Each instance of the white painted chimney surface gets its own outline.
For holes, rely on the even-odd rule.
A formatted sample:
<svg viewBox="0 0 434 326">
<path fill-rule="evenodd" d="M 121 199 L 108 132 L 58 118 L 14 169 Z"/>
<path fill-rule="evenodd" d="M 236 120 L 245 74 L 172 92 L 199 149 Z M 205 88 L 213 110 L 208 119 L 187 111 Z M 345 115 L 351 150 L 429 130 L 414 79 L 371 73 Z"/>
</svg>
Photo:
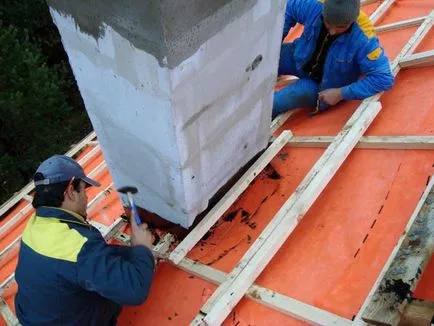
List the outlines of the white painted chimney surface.
<svg viewBox="0 0 434 326">
<path fill-rule="evenodd" d="M 286 0 L 264 0 L 252 1 L 229 0 L 217 1 L 206 10 L 197 3 L 210 3 L 205 0 L 178 0 L 175 8 L 169 7 L 169 1 L 151 1 L 144 10 L 142 1 L 125 1 L 125 10 L 117 8 L 122 1 L 93 1 L 93 7 L 86 1 L 49 1 L 51 14 L 59 31 L 88 113 L 101 145 L 104 156 L 116 187 L 135 185 L 139 191 L 135 197 L 137 205 L 183 227 L 189 227 L 199 213 L 206 209 L 209 200 L 238 170 L 267 145 L 270 134 L 272 99 L 277 70 Z M 150 23 L 137 23 L 142 18 Z"/>
</svg>

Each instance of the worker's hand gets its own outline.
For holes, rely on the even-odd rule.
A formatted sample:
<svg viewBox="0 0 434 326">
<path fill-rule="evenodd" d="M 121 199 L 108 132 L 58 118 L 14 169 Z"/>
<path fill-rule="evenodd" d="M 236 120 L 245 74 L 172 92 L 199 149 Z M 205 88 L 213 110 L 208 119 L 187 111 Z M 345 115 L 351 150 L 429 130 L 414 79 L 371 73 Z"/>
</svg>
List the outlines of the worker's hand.
<svg viewBox="0 0 434 326">
<path fill-rule="evenodd" d="M 342 93 L 341 88 L 332 88 L 319 92 L 318 97 L 321 102 L 324 102 L 331 106 L 335 105 L 339 102 L 343 100 L 343 96 Z"/>
<path fill-rule="evenodd" d="M 153 246 L 154 237 L 152 233 L 148 230 L 148 227 L 146 223 L 144 223 L 139 226 L 136 222 L 134 217 L 132 216 L 135 214 L 131 214 L 131 219 L 130 217 L 131 225 L 131 244 L 132 246 L 143 245 L 147 247 L 152 250 Z"/>
</svg>

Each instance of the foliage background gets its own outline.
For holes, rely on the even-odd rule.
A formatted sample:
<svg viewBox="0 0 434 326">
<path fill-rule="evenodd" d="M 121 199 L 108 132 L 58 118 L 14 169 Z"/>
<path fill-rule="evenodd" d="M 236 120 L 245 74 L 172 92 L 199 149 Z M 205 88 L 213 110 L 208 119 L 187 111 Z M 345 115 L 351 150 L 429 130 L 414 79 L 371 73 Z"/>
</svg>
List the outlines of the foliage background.
<svg viewBox="0 0 434 326">
<path fill-rule="evenodd" d="M 21 1 L 11 0 L 0 0 L 0 205 L 30 181 L 37 166 L 45 159 L 54 154 L 64 154 L 72 144 L 78 142 L 91 131 L 91 126 L 62 45 L 58 31 L 51 18 L 47 4 L 42 0 Z"/>
</svg>

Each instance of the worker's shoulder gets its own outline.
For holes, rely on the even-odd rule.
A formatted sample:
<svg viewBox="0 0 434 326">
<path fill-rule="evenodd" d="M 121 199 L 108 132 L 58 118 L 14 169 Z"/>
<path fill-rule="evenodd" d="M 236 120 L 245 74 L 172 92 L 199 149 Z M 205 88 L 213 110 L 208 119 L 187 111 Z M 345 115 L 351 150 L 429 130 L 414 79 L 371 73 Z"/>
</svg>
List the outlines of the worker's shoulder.
<svg viewBox="0 0 434 326">
<path fill-rule="evenodd" d="M 370 19 L 368 15 L 367 15 L 362 11 L 360 11 L 358 18 L 355 24 L 354 32 L 356 33 L 359 40 L 365 41 L 367 42 L 377 37 L 374 26 Z"/>
<path fill-rule="evenodd" d="M 286 8 L 286 12 L 288 13 L 294 11 L 299 13 L 303 13 L 308 16 L 312 18 L 316 17 L 322 13 L 323 3 L 324 5 L 324 0 L 288 0 Z"/>
<path fill-rule="evenodd" d="M 47 258 L 66 261 L 75 263 L 83 245 L 87 242 L 89 233 L 83 231 L 90 229 L 84 225 L 75 224 L 61 220 L 55 217 L 51 217 L 34 215 L 30 220 L 23 233 L 22 240 L 24 244 L 34 252 Z"/>
</svg>

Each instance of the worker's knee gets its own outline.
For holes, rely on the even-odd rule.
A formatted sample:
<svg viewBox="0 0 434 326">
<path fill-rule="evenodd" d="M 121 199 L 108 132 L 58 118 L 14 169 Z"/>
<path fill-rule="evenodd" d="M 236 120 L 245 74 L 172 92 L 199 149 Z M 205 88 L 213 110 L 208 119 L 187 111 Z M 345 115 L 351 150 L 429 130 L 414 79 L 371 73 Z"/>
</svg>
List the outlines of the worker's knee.
<svg viewBox="0 0 434 326">
<path fill-rule="evenodd" d="M 312 81 L 299 80 L 295 83 L 279 91 L 274 94 L 273 109 L 273 117 L 290 110 L 298 108 L 315 108 L 318 94 L 318 86 Z"/>
<path fill-rule="evenodd" d="M 284 43 L 281 47 L 279 62 L 278 73 L 279 77 L 281 75 L 291 75 L 298 76 L 297 70 L 295 64 L 294 56 L 293 51 L 294 53 L 294 48 L 292 43 Z"/>
</svg>

